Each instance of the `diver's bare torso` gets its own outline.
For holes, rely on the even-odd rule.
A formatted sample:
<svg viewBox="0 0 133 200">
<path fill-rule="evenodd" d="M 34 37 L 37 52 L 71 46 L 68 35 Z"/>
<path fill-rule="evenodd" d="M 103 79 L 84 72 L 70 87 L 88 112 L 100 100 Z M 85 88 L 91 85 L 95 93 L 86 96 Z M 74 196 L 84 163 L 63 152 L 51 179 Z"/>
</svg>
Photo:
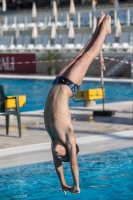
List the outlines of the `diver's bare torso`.
<svg viewBox="0 0 133 200">
<path fill-rule="evenodd" d="M 45 107 L 44 116 L 45 126 L 47 131 L 50 136 L 52 141 L 53 141 L 57 140 L 61 142 L 65 145 L 66 143 L 66 139 L 68 135 L 72 131 L 70 131 L 72 128 L 71 117 L 69 108 L 68 103 L 70 96 L 71 98 L 72 93 L 70 89 L 67 85 L 58 84 L 58 85 L 53 86 L 49 93 L 46 103 Z"/>
</svg>

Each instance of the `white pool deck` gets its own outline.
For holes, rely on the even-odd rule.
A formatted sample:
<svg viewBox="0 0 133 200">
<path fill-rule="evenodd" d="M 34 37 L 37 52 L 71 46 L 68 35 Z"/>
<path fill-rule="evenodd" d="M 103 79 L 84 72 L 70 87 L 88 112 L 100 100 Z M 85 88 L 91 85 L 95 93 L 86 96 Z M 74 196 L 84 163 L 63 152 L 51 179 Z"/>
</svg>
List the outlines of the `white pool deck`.
<svg viewBox="0 0 133 200">
<path fill-rule="evenodd" d="M 133 102 L 130 101 L 126 102 L 113 103 L 105 104 L 105 110 L 115 110 L 115 115 L 110 117 L 93 117 L 93 110 L 102 110 L 102 105 L 94 105 L 88 108 L 84 107 L 71 107 L 71 111 L 72 121 L 74 127 L 76 139 L 80 149 L 79 155 L 89 154 L 101 152 L 111 150 L 117 149 L 121 149 L 133 147 Z M 50 139 L 46 131 L 43 118 L 43 111 L 37 111 L 33 112 L 25 112 L 21 113 L 22 129 L 22 137 L 19 139 L 18 134 L 17 124 L 15 116 L 12 116 L 10 120 L 10 125 L 9 136 L 6 136 L 5 124 L 5 120 L 3 116 L 0 117 L 0 168 L 2 168 L 21 165 L 34 163 L 48 161 L 52 160 L 52 157 L 50 147 Z"/>
</svg>

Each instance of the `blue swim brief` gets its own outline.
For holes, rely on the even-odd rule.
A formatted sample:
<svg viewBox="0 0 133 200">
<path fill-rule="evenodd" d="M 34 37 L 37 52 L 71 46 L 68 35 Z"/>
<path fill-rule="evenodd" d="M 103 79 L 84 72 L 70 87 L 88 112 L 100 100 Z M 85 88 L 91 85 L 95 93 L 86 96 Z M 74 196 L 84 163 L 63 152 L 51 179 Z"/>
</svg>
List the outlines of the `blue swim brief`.
<svg viewBox="0 0 133 200">
<path fill-rule="evenodd" d="M 77 93 L 79 90 L 79 88 L 80 86 L 74 83 L 63 75 L 62 76 L 58 76 L 53 82 L 53 85 L 58 84 L 64 84 L 68 85 L 72 92 L 72 97 L 77 94 Z"/>
</svg>

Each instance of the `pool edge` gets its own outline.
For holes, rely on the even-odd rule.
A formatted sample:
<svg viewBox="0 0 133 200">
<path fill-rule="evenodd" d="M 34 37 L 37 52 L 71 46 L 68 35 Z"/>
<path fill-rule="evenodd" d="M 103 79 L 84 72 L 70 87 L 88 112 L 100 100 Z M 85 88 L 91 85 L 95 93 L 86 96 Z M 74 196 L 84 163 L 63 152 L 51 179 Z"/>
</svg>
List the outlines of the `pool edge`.
<svg viewBox="0 0 133 200">
<path fill-rule="evenodd" d="M 77 143 L 81 145 L 82 144 L 98 142 L 104 141 L 108 140 L 125 138 L 126 139 L 128 137 L 132 137 L 131 139 L 133 140 L 133 130 L 129 130 L 125 131 L 117 132 L 113 133 L 109 133 L 102 135 L 101 134 L 97 135 L 84 137 L 76 138 Z M 5 156 L 7 156 L 17 154 L 32 152 L 48 150 L 52 149 L 51 148 L 51 142 L 45 142 L 47 143 L 43 143 L 27 145 L 16 147 L 8 148 L 4 149 L 0 149 L 0 157 Z"/>
</svg>

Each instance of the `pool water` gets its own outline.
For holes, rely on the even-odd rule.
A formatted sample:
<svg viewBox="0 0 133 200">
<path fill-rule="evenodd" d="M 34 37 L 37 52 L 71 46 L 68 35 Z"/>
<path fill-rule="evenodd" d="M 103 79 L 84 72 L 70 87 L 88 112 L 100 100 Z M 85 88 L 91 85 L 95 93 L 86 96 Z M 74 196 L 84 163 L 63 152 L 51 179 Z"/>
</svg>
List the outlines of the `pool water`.
<svg viewBox="0 0 133 200">
<path fill-rule="evenodd" d="M 22 108 L 21 107 L 21 111 L 27 111 L 40 110 L 44 109 L 45 104 L 48 93 L 51 88 L 53 80 L 47 80 L 41 79 L 43 80 L 33 79 L 8 79 L 0 78 L 0 84 L 1 84 L 5 86 L 5 93 L 10 94 L 26 95 L 27 100 L 26 102 L 26 106 Z M 105 103 L 113 102 L 128 101 L 132 100 L 133 93 L 132 88 L 132 83 L 126 82 L 107 82 L 106 80 L 105 85 Z M 85 90 L 90 89 L 97 88 L 101 87 L 101 82 L 99 81 L 83 81 L 82 86 L 81 84 L 80 90 Z M 75 102 L 71 99 L 70 98 L 69 104 L 70 108 L 72 106 L 83 106 L 83 101 L 81 102 Z M 98 100 L 95 102 L 99 103 L 102 103 L 102 100 Z"/>
<path fill-rule="evenodd" d="M 65 197 L 63 193 L 62 193 L 59 181 L 56 175 L 54 167 L 52 162 L 41 163 L 33 164 L 10 168 L 0 169 L 0 200 L 23 200 L 21 199 L 29 200 L 42 200 L 46 199 L 51 200 L 73 199 L 78 200 L 132 200 L 133 198 L 133 148 L 127 148 L 129 149 L 118 150 L 82 156 L 78 156 L 79 169 L 80 173 L 80 183 L 81 193 L 73 195 L 68 191 Z M 64 163 L 64 168 L 65 176 L 67 184 L 72 185 L 72 180 L 69 163 Z"/>
</svg>

